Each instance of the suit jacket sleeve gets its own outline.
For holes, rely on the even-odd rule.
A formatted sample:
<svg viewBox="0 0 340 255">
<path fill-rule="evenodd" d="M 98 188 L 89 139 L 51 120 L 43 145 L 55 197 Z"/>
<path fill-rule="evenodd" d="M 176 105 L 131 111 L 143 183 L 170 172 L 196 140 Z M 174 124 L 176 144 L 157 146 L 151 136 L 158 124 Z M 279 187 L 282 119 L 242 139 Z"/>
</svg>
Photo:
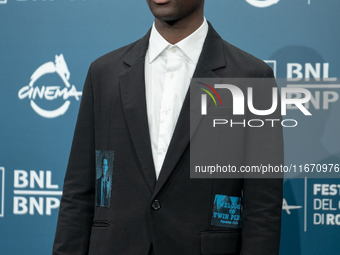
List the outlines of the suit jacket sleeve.
<svg viewBox="0 0 340 255">
<path fill-rule="evenodd" d="M 275 179 L 261 178 L 244 179 L 243 198 L 243 207 L 242 218 L 243 222 L 241 255 L 272 255 L 279 254 L 282 203 L 283 173 L 277 173 Z M 245 165 L 252 166 L 278 166 L 283 165 L 283 138 L 281 122 L 275 120 L 274 127 L 267 125 L 260 128 L 248 128 L 246 143 L 246 154 Z M 272 103 L 272 92 L 270 87 L 277 87 L 271 68 L 269 68 L 260 86 L 254 90 L 253 98 L 254 104 L 257 102 L 255 109 L 269 109 Z M 278 106 L 275 112 L 268 116 L 261 119 L 272 119 L 281 120 L 280 100 L 278 100 Z M 260 119 L 260 117 L 248 112 L 248 119 Z"/>
<path fill-rule="evenodd" d="M 95 182 L 96 178 L 95 173 L 95 156 L 94 147 L 95 143 L 94 130 L 94 107 L 91 78 L 91 69 L 90 67 L 85 83 L 78 117 L 69 160 L 64 182 L 63 195 L 62 195 L 58 221 L 53 250 L 53 255 L 70 254 L 87 254 L 94 212 Z"/>
</svg>

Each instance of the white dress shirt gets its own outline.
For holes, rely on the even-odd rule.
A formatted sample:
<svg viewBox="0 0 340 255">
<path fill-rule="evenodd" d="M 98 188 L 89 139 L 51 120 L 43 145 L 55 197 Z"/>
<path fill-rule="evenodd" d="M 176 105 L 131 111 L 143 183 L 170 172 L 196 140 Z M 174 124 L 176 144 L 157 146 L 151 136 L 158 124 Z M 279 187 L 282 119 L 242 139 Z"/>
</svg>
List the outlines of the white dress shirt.
<svg viewBox="0 0 340 255">
<path fill-rule="evenodd" d="M 166 41 L 158 32 L 154 24 L 152 28 L 145 60 L 145 84 L 148 122 L 153 157 L 157 180 L 160 173 L 179 115 L 195 69 L 208 31 L 208 25 L 205 17 L 203 24 L 194 32 L 184 39 L 174 45 Z"/>
</svg>

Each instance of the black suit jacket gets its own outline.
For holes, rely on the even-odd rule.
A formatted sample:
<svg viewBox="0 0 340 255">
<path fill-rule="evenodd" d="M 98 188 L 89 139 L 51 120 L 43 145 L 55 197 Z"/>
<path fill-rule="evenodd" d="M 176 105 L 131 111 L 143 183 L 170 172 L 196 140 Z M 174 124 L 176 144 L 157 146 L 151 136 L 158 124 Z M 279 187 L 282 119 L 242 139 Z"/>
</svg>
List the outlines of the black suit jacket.
<svg viewBox="0 0 340 255">
<path fill-rule="evenodd" d="M 189 171 L 189 127 L 189 94 L 185 99 L 158 181 L 156 181 L 151 149 L 146 110 L 144 75 L 144 61 L 148 45 L 149 33 L 136 42 L 107 54 L 98 59 L 91 64 L 85 84 L 65 181 L 53 251 L 53 255 L 72 254 L 81 254 L 148 255 L 151 245 L 156 255 L 242 254 L 273 255 L 278 253 L 279 249 L 282 197 L 282 179 L 191 179 Z M 198 64 L 194 73 L 194 77 L 214 78 L 219 77 L 273 77 L 272 70 L 263 62 L 222 40 L 209 23 L 209 29 Z M 245 162 L 249 165 L 259 162 L 266 162 L 277 165 L 283 163 L 282 129 L 255 129 L 245 128 L 243 132 L 229 140 L 231 150 L 230 157 L 239 162 Z M 109 150 L 115 153 L 113 172 L 111 202 L 109 208 L 95 206 L 95 150 Z M 242 197 L 242 228 L 229 228 L 211 224 L 215 194 L 237 197 Z M 280 118 L 280 112 L 276 111 L 273 117 Z M 271 102 L 271 97 L 262 100 Z"/>
</svg>

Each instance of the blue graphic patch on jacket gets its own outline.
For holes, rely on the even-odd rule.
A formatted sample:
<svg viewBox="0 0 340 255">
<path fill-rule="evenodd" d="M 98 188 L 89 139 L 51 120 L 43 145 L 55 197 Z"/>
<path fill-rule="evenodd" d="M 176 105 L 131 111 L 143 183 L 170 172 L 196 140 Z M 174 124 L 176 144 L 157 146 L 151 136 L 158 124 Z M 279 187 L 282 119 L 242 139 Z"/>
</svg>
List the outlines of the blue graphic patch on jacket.
<svg viewBox="0 0 340 255">
<path fill-rule="evenodd" d="M 114 160 L 114 151 L 96 150 L 96 206 L 103 207 L 110 207 L 111 196 L 112 188 L 113 166 Z"/>
<path fill-rule="evenodd" d="M 237 197 L 217 194 L 215 196 L 212 215 L 211 224 L 211 225 L 223 227 L 234 228 L 240 228 L 242 227 L 241 222 L 241 197 Z"/>
</svg>

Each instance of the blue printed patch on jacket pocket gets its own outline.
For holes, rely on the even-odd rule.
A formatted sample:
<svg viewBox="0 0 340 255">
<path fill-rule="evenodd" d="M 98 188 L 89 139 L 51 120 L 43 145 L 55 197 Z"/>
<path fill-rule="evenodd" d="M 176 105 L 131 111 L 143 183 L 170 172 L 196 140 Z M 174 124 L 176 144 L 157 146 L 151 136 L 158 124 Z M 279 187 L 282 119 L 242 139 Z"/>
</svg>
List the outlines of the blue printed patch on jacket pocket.
<svg viewBox="0 0 340 255">
<path fill-rule="evenodd" d="M 114 151 L 96 150 L 96 206 L 105 207 L 110 207 L 111 194 L 112 188 L 113 165 L 114 159 Z"/>
<path fill-rule="evenodd" d="M 217 194 L 215 196 L 212 215 L 211 224 L 211 225 L 223 227 L 234 228 L 240 228 L 242 227 L 241 222 L 241 197 L 237 197 Z"/>
</svg>

